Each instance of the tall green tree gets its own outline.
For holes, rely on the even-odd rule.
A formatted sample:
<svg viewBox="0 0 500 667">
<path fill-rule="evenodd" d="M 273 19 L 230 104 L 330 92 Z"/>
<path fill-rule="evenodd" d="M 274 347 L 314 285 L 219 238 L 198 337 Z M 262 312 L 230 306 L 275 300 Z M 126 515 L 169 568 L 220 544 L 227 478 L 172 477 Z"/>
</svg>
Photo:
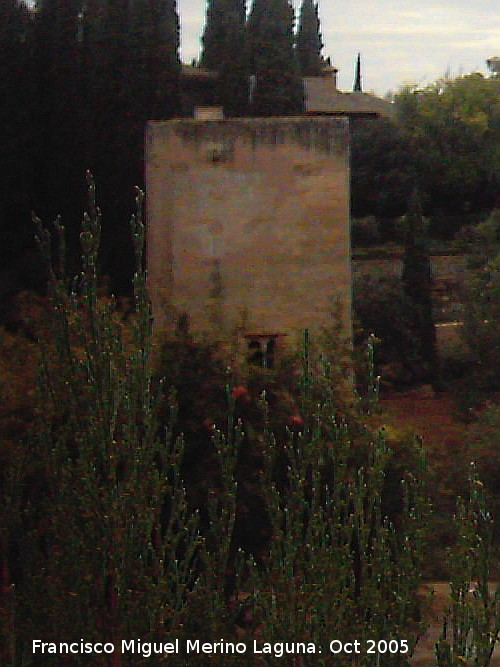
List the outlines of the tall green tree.
<svg viewBox="0 0 500 667">
<path fill-rule="evenodd" d="M 410 144 L 407 136 L 398 124 L 385 118 L 373 119 L 360 118 L 350 120 L 351 162 L 351 208 L 353 216 L 357 218 L 372 215 L 376 216 L 382 228 L 382 236 L 387 239 L 392 233 L 393 220 L 406 214 L 409 199 L 414 181 Z"/>
<path fill-rule="evenodd" d="M 123 225 L 132 204 L 121 196 L 122 191 L 133 193 L 133 185 L 142 185 L 144 127 L 147 120 L 169 118 L 180 111 L 179 78 L 179 21 L 174 0 L 39 0 L 35 10 L 16 0 L 0 0 L 0 121 L 4 171 L 7 175 L 0 186 L 4 224 L 0 224 L 0 241 L 12 257 L 29 244 L 33 234 L 29 220 L 31 209 L 50 220 L 60 213 L 66 226 L 70 261 L 78 257 L 79 213 L 85 194 L 82 184 L 86 169 L 92 169 L 108 205 L 104 229 L 102 258 L 105 271 L 118 276 L 120 285 L 128 286 L 133 256 L 128 230 Z"/>
<path fill-rule="evenodd" d="M 128 79 L 136 84 L 133 99 L 137 102 L 136 115 L 145 121 L 151 119 L 163 119 L 171 117 L 179 112 L 179 85 L 180 63 L 179 55 L 180 37 L 180 27 L 175 0 L 135 0 L 132 6 L 129 29 L 130 69 Z"/>
<path fill-rule="evenodd" d="M 251 111 L 255 116 L 292 115 L 302 112 L 304 101 L 302 83 L 294 50 L 294 9 L 288 0 L 254 0 L 247 26 L 248 49 L 250 70 L 254 78 L 251 97 Z"/>
<path fill-rule="evenodd" d="M 355 74 L 355 78 L 353 86 L 353 92 L 362 92 L 362 87 L 361 64 L 361 57 L 359 52 L 357 56 Z"/>
<path fill-rule="evenodd" d="M 38 173 L 37 209 L 52 219 L 58 212 L 64 216 L 68 226 L 68 236 L 70 244 L 74 244 L 78 237 L 77 207 L 84 194 L 81 185 L 84 169 L 83 160 L 85 140 L 83 115 L 85 107 L 84 98 L 83 71 L 80 44 L 80 20 L 81 0 L 42 0 L 39 4 L 36 15 L 36 52 L 38 81 L 39 85 L 37 99 L 37 128 L 39 133 L 37 169 Z M 54 210 L 49 202 L 53 198 L 59 202 L 60 210 Z M 75 217 L 70 223 L 72 210 Z"/>
<path fill-rule="evenodd" d="M 139 103 L 137 85 L 131 75 L 134 50 L 131 43 L 131 31 L 132 5 L 126 0 L 88 0 L 85 7 L 82 48 L 85 67 L 85 168 L 93 170 L 101 195 L 110 203 L 103 211 L 106 221 L 103 227 L 102 251 L 101 259 L 105 271 L 113 275 L 119 284 L 113 284 L 114 290 L 120 290 L 121 285 L 126 283 L 127 275 L 132 269 L 133 257 L 125 222 L 126 214 L 132 204 L 132 196 L 123 198 L 120 193 L 123 188 L 129 193 L 134 184 L 140 185 L 142 180 L 141 167 L 142 148 L 139 140 L 141 125 L 136 118 L 136 108 Z"/>
<path fill-rule="evenodd" d="M 302 76 L 315 76 L 320 75 L 324 65 L 323 59 L 321 53 L 323 47 L 322 38 L 320 31 L 320 22 L 318 8 L 318 4 L 311 0 L 303 0 L 300 11 L 298 31 L 296 37 L 296 51 Z"/>
<path fill-rule="evenodd" d="M 427 364 L 427 374 L 430 379 L 438 379 L 438 360 L 436 344 L 436 334 L 432 311 L 432 279 L 426 225 L 423 217 L 419 193 L 415 188 L 410 198 L 407 214 L 405 218 L 406 226 L 406 237 L 403 263 L 402 280 L 405 294 L 414 308 L 412 308 L 416 319 L 415 329 L 419 334 L 422 357 Z"/>
<path fill-rule="evenodd" d="M 120 291 L 128 284 L 133 264 L 133 254 L 126 226 L 127 212 L 132 205 L 132 194 L 128 198 L 121 195 L 123 190 L 133 193 L 133 186 L 143 184 L 143 146 L 145 123 L 151 119 L 167 119 L 178 113 L 180 105 L 179 94 L 179 22 L 175 0 L 134 0 L 90 0 L 86 5 L 83 34 L 83 44 L 86 79 L 86 144 L 85 167 L 92 169 L 100 186 L 103 198 L 109 202 L 109 208 L 104 211 L 106 222 L 103 228 L 103 246 L 102 259 L 105 269 L 113 275 L 115 280 L 114 289 Z"/>
<path fill-rule="evenodd" d="M 33 32 L 33 13 L 16 0 L 0 0 L 0 78 L 1 84 L 0 107 L 0 144 L 2 148 L 2 177 L 0 183 L 0 266 L 5 266 L 15 257 L 18 264 L 20 254 L 30 243 L 32 231 L 29 221 L 32 205 L 31 192 L 34 182 L 34 148 L 37 138 L 34 124 L 36 84 L 32 44 Z"/>
<path fill-rule="evenodd" d="M 209 0 L 207 6 L 205 27 L 202 39 L 203 49 L 200 61 L 200 65 L 209 69 L 219 71 L 229 57 L 226 48 L 232 37 L 231 32 L 235 29 L 244 28 L 246 19 L 246 4 L 244 0 Z"/>
<path fill-rule="evenodd" d="M 396 96 L 395 105 L 396 116 L 404 133 L 410 142 L 414 165 L 422 195 L 431 214 L 441 211 L 463 217 L 471 212 L 485 212 L 491 210 L 497 196 L 500 179 L 500 79 L 483 77 L 479 72 L 454 79 L 444 78 L 423 89 L 405 88 Z M 440 231 L 433 224 L 433 233 Z"/>
<path fill-rule="evenodd" d="M 247 112 L 248 104 L 248 68 L 246 59 L 245 48 L 246 0 L 210 0 L 207 6 L 206 23 L 202 39 L 203 49 L 200 64 L 204 67 L 218 72 L 217 93 L 226 115 L 231 116 L 242 115 Z"/>
<path fill-rule="evenodd" d="M 470 356 L 470 366 L 466 384 L 480 397 L 486 393 L 498 392 L 500 388 L 500 338 L 498 334 L 500 323 L 500 209 L 496 208 L 487 220 L 476 227 L 468 230 L 468 252 L 467 271 L 462 289 L 463 317 L 463 326 L 459 331 Z"/>
<path fill-rule="evenodd" d="M 87 0 L 83 22 L 83 50 L 86 75 L 86 132 L 87 136 L 86 151 L 86 166 L 93 169 L 98 181 L 102 180 L 98 169 L 108 170 L 105 165 L 98 166 L 102 157 L 110 159 L 118 147 L 113 145 L 114 128 L 121 127 L 128 106 L 131 102 L 129 98 L 131 90 L 127 88 L 128 81 L 127 77 L 130 53 L 128 37 L 129 21 L 127 0 Z"/>
</svg>

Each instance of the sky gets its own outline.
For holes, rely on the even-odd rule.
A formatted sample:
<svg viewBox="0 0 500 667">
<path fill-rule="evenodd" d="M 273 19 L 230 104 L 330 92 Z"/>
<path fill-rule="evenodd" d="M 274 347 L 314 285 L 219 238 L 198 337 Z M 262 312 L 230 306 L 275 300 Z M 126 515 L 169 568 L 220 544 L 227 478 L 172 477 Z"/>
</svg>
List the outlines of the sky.
<svg viewBox="0 0 500 667">
<path fill-rule="evenodd" d="M 432 83 L 447 74 L 453 77 L 472 72 L 487 73 L 486 58 L 500 55 L 500 20 L 498 16 L 498 0 L 359 0 L 352 2 L 337 0 L 318 0 L 324 47 L 322 55 L 331 57 L 333 63 L 339 70 L 339 89 L 352 90 L 357 53 L 361 52 L 363 90 L 382 96 L 389 91 L 396 92 L 402 85 L 413 84 L 420 86 Z M 181 57 L 185 63 L 199 56 L 201 36 L 205 19 L 205 0 L 177 0 L 181 23 Z M 297 15 L 301 0 L 293 0 Z"/>
</svg>

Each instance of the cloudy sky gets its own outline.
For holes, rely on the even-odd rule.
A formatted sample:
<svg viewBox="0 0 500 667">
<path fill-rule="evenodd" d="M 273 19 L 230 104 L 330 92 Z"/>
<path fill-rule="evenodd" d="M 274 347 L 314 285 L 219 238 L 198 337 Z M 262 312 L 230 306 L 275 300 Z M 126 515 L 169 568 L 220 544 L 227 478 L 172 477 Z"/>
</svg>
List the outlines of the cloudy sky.
<svg viewBox="0 0 500 667">
<path fill-rule="evenodd" d="M 339 69 L 339 88 L 346 90 L 352 89 L 357 51 L 361 52 L 364 89 L 383 96 L 388 90 L 397 91 L 400 86 L 409 83 L 425 84 L 433 82 L 448 72 L 453 76 L 474 71 L 486 72 L 486 58 L 500 55 L 500 24 L 497 0 L 360 0 L 353 2 L 337 0 L 319 0 L 319 6 L 324 46 L 323 54 L 332 58 L 333 62 Z M 199 55 L 200 42 L 205 16 L 205 0 L 178 0 L 182 31 L 181 50 L 182 59 L 187 63 Z M 300 0 L 294 0 L 296 11 L 300 5 Z"/>
</svg>

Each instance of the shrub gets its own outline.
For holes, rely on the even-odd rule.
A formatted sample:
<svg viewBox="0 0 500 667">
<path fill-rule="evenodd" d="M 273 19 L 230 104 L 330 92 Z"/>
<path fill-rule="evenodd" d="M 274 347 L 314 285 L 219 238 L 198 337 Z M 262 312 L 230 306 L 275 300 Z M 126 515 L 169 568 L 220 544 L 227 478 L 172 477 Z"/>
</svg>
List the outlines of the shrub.
<svg viewBox="0 0 500 667">
<path fill-rule="evenodd" d="M 469 368 L 467 384 L 469 407 L 475 408 L 485 395 L 500 390 L 500 342 L 498 336 L 498 328 L 500 320 L 500 230 L 499 211 L 494 211 L 488 220 L 475 229 L 476 239 L 470 246 L 470 253 L 468 259 L 468 274 L 464 285 L 462 297 L 463 303 L 464 325 L 461 329 L 461 335 L 469 354 Z"/>
<path fill-rule="evenodd" d="M 205 513 L 201 518 L 193 499 L 189 504 L 183 465 L 184 443 L 170 413 L 162 404 L 162 393 L 155 393 L 151 370 L 151 313 L 142 264 L 142 195 L 138 192 L 137 213 L 131 220 L 138 268 L 134 280 L 135 308 L 128 331 L 116 316 L 113 299 L 98 295 L 98 253 L 101 214 L 96 206 L 94 183 L 89 175 L 89 207 L 82 226 L 82 272 L 72 281 L 64 273 L 64 252 L 53 262 L 50 236 L 37 220 L 39 243 L 50 270 L 51 333 L 43 346 L 36 430 L 20 464 L 9 468 L 4 514 L 15 519 L 0 536 L 5 544 L 0 614 L 7 631 L 2 657 L 8 666 L 60 664 L 60 655 L 32 656 L 31 639 L 41 637 L 46 641 L 118 641 L 137 637 L 144 641 L 162 637 L 315 642 L 324 653 L 301 657 L 302 665 L 331 665 L 328 644 L 332 637 L 348 640 L 406 639 L 409 649 L 386 657 L 385 665 L 406 665 L 421 629 L 418 601 L 426 510 L 421 451 L 413 442 L 412 465 L 399 465 L 382 435 L 367 426 L 365 408 L 371 409 L 372 399 L 344 404 L 338 381 L 346 374 L 326 348 L 316 353 L 305 335 L 301 368 L 286 403 L 279 399 L 279 382 L 274 387 L 276 405 L 252 394 L 264 378 L 226 377 L 223 409 L 220 397 L 221 422 L 204 441 L 210 449 L 210 467 L 207 471 Z M 241 549 L 237 518 L 245 520 L 242 491 L 245 469 L 257 480 L 265 518 L 257 526 L 269 526 L 259 550 Z M 188 401 L 204 359 L 209 362 L 211 385 L 218 381 L 218 364 L 210 349 L 190 348 L 176 371 L 178 346 L 169 351 L 166 384 L 176 377 L 181 402 Z M 113 667 L 136 664 L 138 656 L 117 651 L 109 657 L 92 655 L 92 664 Z M 295 409 L 286 427 L 271 429 L 271 413 L 283 403 Z M 195 418 L 189 435 L 195 439 L 207 405 L 200 399 L 195 416 L 178 410 L 186 424 Z M 293 656 L 285 662 L 276 655 L 266 657 L 267 664 L 296 664 Z M 168 665 L 185 665 L 186 655 L 168 655 Z M 26 496 L 14 490 L 26 490 L 35 474 L 38 486 Z M 205 665 L 205 655 L 192 655 L 191 665 Z M 217 665 L 230 664 L 235 656 L 218 655 Z M 238 664 L 250 664 L 253 658 L 249 650 Z M 87 664 L 88 656 L 79 654 L 74 663 Z M 364 663 L 377 665 L 379 656 L 373 654 Z M 58 222 L 56 226 L 63 249 L 64 231 Z M 258 456 L 244 460 L 252 446 Z M 256 515 L 246 514 L 246 521 L 256 522 Z M 167 658 L 159 656 L 154 664 L 163 664 Z M 351 663 L 339 656 L 338 666 Z"/>
<path fill-rule="evenodd" d="M 498 402 L 493 402 L 483 410 L 476 421 L 469 426 L 468 433 L 467 454 L 470 460 L 476 461 L 478 475 L 484 484 L 484 491 L 487 503 L 492 515 L 495 541 L 499 541 L 500 533 L 500 463 L 498 459 L 498 453 L 500 445 L 500 406 Z"/>
<path fill-rule="evenodd" d="M 419 332 L 416 308 L 411 300 L 405 293 L 400 279 L 396 277 L 382 277 L 361 276 L 355 279 L 353 290 L 353 307 L 357 325 L 355 343 L 359 346 L 371 333 L 376 337 L 375 354 L 376 372 L 382 376 L 382 381 L 396 384 L 406 384 L 426 378 L 428 371 L 424 358 L 421 338 Z"/>
<path fill-rule="evenodd" d="M 302 392 L 305 419 L 302 431 L 290 434 L 286 441 L 277 441 L 269 430 L 265 435 L 264 493 L 273 531 L 273 537 L 262 567 L 254 568 L 255 612 L 265 628 L 270 641 L 289 636 L 304 640 L 309 638 L 325 648 L 333 636 L 346 642 L 356 636 L 362 641 L 405 637 L 408 642 L 409 655 L 385 656 L 384 664 L 406 664 L 419 634 L 419 611 L 417 597 L 422 562 L 424 497 L 418 476 L 405 471 L 393 469 L 399 514 L 392 525 L 385 512 L 384 499 L 388 500 L 386 482 L 392 455 L 383 437 L 353 424 L 356 417 L 342 418 L 328 389 L 332 366 L 327 361 L 321 369 L 311 372 L 310 351 L 305 347 Z M 323 652 L 303 664 L 330 665 L 332 657 Z M 351 664 L 351 658 L 337 656 L 336 665 Z M 364 664 L 376 664 L 377 657 L 364 656 Z M 278 658 L 269 662 L 277 665 Z"/>
<path fill-rule="evenodd" d="M 37 219 L 37 234 L 41 250 L 50 268 L 49 296 L 52 308 L 52 332 L 44 347 L 39 390 L 37 430 L 33 432 L 28 470 L 35 467 L 40 492 L 15 508 L 23 518 L 22 531 L 14 545 L 18 555 L 17 578 L 12 583 L 16 601 L 11 626 L 12 634 L 7 649 L 7 664 L 32 664 L 31 638 L 44 637 L 46 641 L 114 641 L 139 636 L 145 640 L 175 628 L 186 603 L 188 587 L 193 585 L 198 544 L 195 516 L 188 514 L 184 489 L 179 474 L 183 446 L 181 439 L 160 439 L 156 403 L 149 370 L 151 349 L 151 314 L 142 265 L 142 193 L 137 194 L 137 214 L 131 219 L 138 268 L 134 280 L 135 309 L 130 344 L 126 343 L 114 310 L 114 300 L 98 298 L 97 272 L 101 214 L 95 204 L 95 186 L 89 175 L 89 208 L 82 225 L 82 273 L 72 282 L 64 274 L 64 230 L 57 221 L 61 253 L 54 269 L 49 235 Z M 130 664 L 130 658 L 116 653 L 112 658 L 93 656 L 93 664 Z M 59 664 L 58 656 L 36 656 L 36 664 Z M 29 480 L 24 469 L 24 486 Z"/>
<path fill-rule="evenodd" d="M 463 338 L 472 356 L 471 381 L 480 393 L 500 390 L 499 370 L 500 366 L 500 342 L 498 336 L 498 326 L 500 319 L 500 253 L 485 263 L 476 271 L 470 275 L 465 287 L 464 325 L 462 329 Z"/>
<path fill-rule="evenodd" d="M 451 572 L 451 604 L 443 621 L 443 629 L 436 646 L 437 667 L 456 667 L 465 665 L 487 667 L 490 663 L 494 649 L 498 641 L 500 624 L 500 588 L 493 592 L 490 588 L 492 579 L 496 575 L 497 557 L 493 543 L 492 520 L 486 506 L 482 483 L 477 475 L 473 464 L 469 480 L 469 492 L 466 500 L 458 499 L 457 510 L 454 520 L 456 542 L 451 549 L 449 561 Z"/>
</svg>

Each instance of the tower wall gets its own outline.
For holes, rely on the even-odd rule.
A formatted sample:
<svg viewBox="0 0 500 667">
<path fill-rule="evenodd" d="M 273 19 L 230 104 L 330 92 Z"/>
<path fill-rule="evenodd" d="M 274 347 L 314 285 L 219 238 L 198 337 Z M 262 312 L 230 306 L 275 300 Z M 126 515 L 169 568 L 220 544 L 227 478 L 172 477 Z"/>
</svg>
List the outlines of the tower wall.
<svg viewBox="0 0 500 667">
<path fill-rule="evenodd" d="M 193 332 L 229 332 L 239 327 L 254 332 L 294 335 L 305 328 L 316 329 L 329 323 L 336 298 L 341 300 L 346 326 L 350 328 L 351 288 L 349 225 L 349 175 L 348 122 L 346 118 L 302 118 L 248 119 L 209 121 L 182 120 L 148 123 L 146 142 L 147 213 L 148 218 L 147 245 L 149 281 L 156 327 L 159 331 L 172 327 L 180 314 L 187 312 Z"/>
</svg>

